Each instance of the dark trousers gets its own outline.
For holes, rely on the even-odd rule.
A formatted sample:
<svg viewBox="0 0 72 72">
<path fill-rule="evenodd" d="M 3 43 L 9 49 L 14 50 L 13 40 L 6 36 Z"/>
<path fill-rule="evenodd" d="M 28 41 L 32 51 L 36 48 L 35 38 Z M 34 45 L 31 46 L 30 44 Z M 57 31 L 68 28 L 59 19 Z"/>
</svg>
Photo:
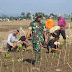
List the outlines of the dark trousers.
<svg viewBox="0 0 72 72">
<path fill-rule="evenodd" d="M 53 33 L 50 34 L 54 37 L 56 37 L 58 36 Z"/>
<path fill-rule="evenodd" d="M 60 34 L 62 35 L 63 39 L 67 39 L 66 38 L 65 30 L 59 30 L 57 33 L 58 38 Z"/>
<path fill-rule="evenodd" d="M 10 51 L 12 47 L 13 46 L 10 46 L 7 42 L 7 47 Z"/>
<path fill-rule="evenodd" d="M 47 44 L 47 49 L 49 53 L 49 46 Z"/>
</svg>

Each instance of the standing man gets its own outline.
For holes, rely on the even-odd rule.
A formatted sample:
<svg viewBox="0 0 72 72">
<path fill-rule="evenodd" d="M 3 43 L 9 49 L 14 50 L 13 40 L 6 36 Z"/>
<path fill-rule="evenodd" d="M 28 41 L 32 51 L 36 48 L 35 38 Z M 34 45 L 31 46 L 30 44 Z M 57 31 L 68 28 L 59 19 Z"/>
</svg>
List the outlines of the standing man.
<svg viewBox="0 0 72 72">
<path fill-rule="evenodd" d="M 32 30 L 32 39 L 33 49 L 35 53 L 35 67 L 37 67 L 40 61 L 40 59 L 41 51 L 40 53 L 42 45 L 43 41 L 44 41 L 43 38 L 43 33 L 45 37 L 45 42 L 44 43 L 48 44 L 47 43 L 46 30 L 45 25 L 42 21 L 41 23 L 41 15 L 37 15 L 36 19 L 34 20 L 36 21 L 31 22 L 29 28 L 26 38 L 26 41 L 28 41 L 28 38 Z"/>
<path fill-rule="evenodd" d="M 61 28 L 58 32 L 58 38 L 60 34 L 63 36 L 64 41 L 66 41 L 66 37 L 65 30 L 66 23 L 65 19 L 60 15 L 62 14 L 58 14 L 58 26 L 64 25 L 62 26 L 64 26 L 62 30 Z"/>
</svg>

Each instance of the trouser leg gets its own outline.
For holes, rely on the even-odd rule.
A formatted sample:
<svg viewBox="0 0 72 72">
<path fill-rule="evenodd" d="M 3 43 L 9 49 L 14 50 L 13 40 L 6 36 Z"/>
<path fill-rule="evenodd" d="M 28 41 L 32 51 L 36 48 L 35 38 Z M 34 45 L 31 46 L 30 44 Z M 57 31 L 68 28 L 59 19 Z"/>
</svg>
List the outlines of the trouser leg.
<svg viewBox="0 0 72 72">
<path fill-rule="evenodd" d="M 49 45 L 47 43 L 47 49 L 49 53 Z"/>
<path fill-rule="evenodd" d="M 55 37 L 58 36 L 53 33 L 50 34 L 54 37 Z"/>
<path fill-rule="evenodd" d="M 37 55 L 35 52 L 35 67 L 38 67 L 40 63 L 40 61 L 41 55 Z"/>
<path fill-rule="evenodd" d="M 66 38 L 65 30 L 61 30 L 61 34 L 63 37 L 63 39 L 67 39 Z"/>
<path fill-rule="evenodd" d="M 61 32 L 60 29 L 57 33 L 57 37 L 59 38 Z"/>
<path fill-rule="evenodd" d="M 7 43 L 8 52 L 9 51 L 11 51 L 12 46 L 11 46 Z"/>
<path fill-rule="evenodd" d="M 41 55 L 40 50 L 41 52 L 41 45 L 39 44 L 35 44 L 37 43 L 33 44 L 33 48 L 35 52 L 35 67 L 38 67 L 40 62 Z"/>
</svg>

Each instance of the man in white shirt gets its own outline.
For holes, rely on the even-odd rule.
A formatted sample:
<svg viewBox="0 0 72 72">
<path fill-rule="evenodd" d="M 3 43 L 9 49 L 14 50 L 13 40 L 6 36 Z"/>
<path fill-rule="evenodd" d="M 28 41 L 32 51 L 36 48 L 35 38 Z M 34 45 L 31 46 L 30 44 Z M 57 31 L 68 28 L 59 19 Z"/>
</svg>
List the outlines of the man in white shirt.
<svg viewBox="0 0 72 72">
<path fill-rule="evenodd" d="M 57 36 L 57 31 L 63 28 L 65 26 L 62 25 L 60 26 L 55 26 L 50 29 L 48 33 L 49 36 L 53 35 L 51 36 L 55 37 Z"/>
<path fill-rule="evenodd" d="M 17 35 L 19 32 L 19 30 L 15 30 L 14 32 L 8 35 L 7 43 L 7 47 L 10 49 L 7 51 L 11 51 L 11 48 L 15 48 L 16 46 L 12 43 L 19 41 L 17 39 Z"/>
</svg>

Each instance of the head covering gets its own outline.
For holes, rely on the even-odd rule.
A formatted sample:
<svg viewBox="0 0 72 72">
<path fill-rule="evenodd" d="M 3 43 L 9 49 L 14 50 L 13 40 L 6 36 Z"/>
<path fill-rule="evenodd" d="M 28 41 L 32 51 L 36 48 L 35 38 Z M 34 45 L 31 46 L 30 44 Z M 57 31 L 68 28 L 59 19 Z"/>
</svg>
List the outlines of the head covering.
<svg viewBox="0 0 72 72">
<path fill-rule="evenodd" d="M 58 17 L 61 17 L 61 14 L 58 14 Z"/>
<path fill-rule="evenodd" d="M 19 32 L 19 30 L 16 31 Z"/>
<path fill-rule="evenodd" d="M 36 19 L 38 18 L 42 18 L 41 14 L 37 14 Z"/>
<path fill-rule="evenodd" d="M 54 16 L 53 12 L 52 14 L 51 12 L 50 16 Z"/>
</svg>

